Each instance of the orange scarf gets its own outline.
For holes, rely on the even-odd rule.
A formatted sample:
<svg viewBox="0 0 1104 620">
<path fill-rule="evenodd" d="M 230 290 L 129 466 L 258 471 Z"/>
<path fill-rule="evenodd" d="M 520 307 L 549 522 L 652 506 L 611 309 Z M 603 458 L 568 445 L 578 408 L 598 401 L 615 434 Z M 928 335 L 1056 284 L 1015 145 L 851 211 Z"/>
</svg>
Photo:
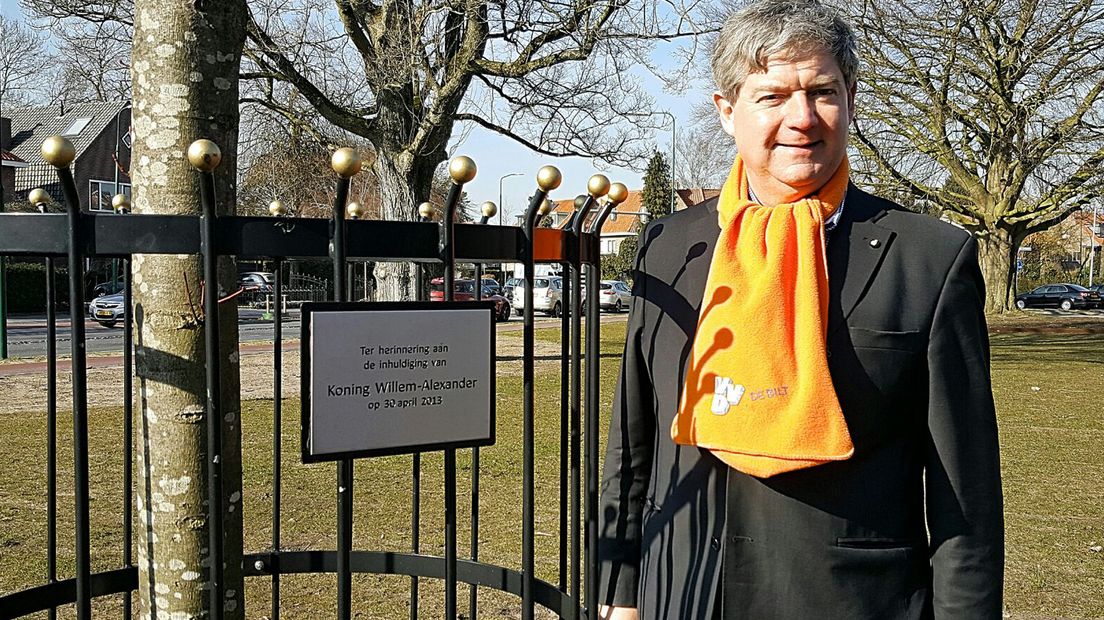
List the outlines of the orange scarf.
<svg viewBox="0 0 1104 620">
<path fill-rule="evenodd" d="M 738 156 L 719 197 L 719 236 L 712 259 L 681 403 L 670 432 L 676 443 L 706 448 L 732 468 L 761 478 L 852 457 L 854 449 L 827 367 L 826 332 L 829 291 L 825 247 L 824 222 L 839 207 L 847 188 L 849 168 L 846 159 L 819 193 L 792 203 L 768 207 L 752 202 L 742 159 Z"/>
</svg>

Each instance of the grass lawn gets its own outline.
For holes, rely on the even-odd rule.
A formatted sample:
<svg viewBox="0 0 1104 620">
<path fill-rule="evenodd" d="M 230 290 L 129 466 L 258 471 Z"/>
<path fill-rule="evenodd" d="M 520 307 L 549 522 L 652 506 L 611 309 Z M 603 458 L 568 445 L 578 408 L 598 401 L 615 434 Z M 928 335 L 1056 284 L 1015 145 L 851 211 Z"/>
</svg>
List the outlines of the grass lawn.
<svg viewBox="0 0 1104 620">
<path fill-rule="evenodd" d="M 1007 526 L 1006 606 L 1011 618 L 1104 618 L 1104 553 L 1092 549 L 1104 543 L 1104 450 L 1104 430 L 1098 396 L 1104 375 L 1104 335 L 1074 333 L 1015 333 L 1003 328 L 992 336 L 994 386 L 1000 420 Z M 45 574 L 45 432 L 44 415 L 4 415 L 0 417 L 0 439 L 6 462 L 0 470 L 0 594 L 41 583 Z M 516 569 L 521 565 L 521 379 L 509 373 L 498 376 L 498 444 L 481 452 L 480 559 Z M 287 400 L 284 407 L 283 546 L 288 550 L 335 547 L 335 467 L 329 464 L 305 466 L 298 462 L 298 400 Z M 374 459 L 357 463 L 355 546 L 360 549 L 409 551 L 411 460 L 409 456 Z M 92 534 L 94 571 L 121 565 L 120 407 L 91 411 Z M 555 584 L 558 577 L 559 365 L 538 365 L 537 472 L 537 564 L 540 577 Z M 271 402 L 249 401 L 243 411 L 246 531 L 247 552 L 267 550 L 271 535 Z M 359 618 L 406 618 L 409 578 L 354 576 L 354 599 Z M 333 576 L 283 576 L 282 611 L 286 618 L 325 618 L 335 616 Z M 71 450 L 68 413 L 59 413 L 59 568 L 63 578 L 72 575 Z M 441 460 L 438 454 L 423 456 L 422 552 L 442 553 Z M 608 411 L 624 335 L 623 322 L 603 325 L 602 411 Z M 458 464 L 461 558 L 468 548 L 470 451 L 461 451 Z M 269 578 L 255 578 L 247 581 L 247 618 L 265 618 L 269 613 Z M 480 597 L 483 617 L 518 617 L 518 605 L 514 597 L 483 590 Z M 421 617 L 439 618 L 442 589 L 439 581 L 422 580 Z M 96 602 L 97 617 L 119 617 L 119 596 Z M 558 330 L 538 330 L 538 340 L 559 342 Z M 460 611 L 466 612 L 467 586 L 461 586 Z M 521 338 L 517 332 L 499 338 Z M 59 617 L 73 617 L 67 609 Z"/>
</svg>

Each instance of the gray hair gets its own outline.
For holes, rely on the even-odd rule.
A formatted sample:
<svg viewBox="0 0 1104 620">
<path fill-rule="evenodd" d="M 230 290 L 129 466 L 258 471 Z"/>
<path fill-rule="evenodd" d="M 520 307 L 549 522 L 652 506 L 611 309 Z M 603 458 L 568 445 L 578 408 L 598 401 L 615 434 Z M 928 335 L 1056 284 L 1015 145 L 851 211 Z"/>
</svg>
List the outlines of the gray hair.
<svg viewBox="0 0 1104 620">
<path fill-rule="evenodd" d="M 728 17 L 722 27 L 712 53 L 711 64 L 717 87 L 727 99 L 735 99 L 749 73 L 766 70 L 766 62 L 770 56 L 784 52 L 800 55 L 828 52 L 835 58 L 848 88 L 856 83 L 858 68 L 856 35 L 850 26 L 837 11 L 816 0 L 759 0 L 751 3 Z"/>
</svg>

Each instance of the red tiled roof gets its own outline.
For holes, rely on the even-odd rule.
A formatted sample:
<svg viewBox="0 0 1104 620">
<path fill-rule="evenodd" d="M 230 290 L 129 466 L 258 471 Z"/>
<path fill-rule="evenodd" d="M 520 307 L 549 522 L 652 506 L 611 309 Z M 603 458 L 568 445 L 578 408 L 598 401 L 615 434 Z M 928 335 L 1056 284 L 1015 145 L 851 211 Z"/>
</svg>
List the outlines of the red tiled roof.
<svg viewBox="0 0 1104 620">
<path fill-rule="evenodd" d="M 627 199 L 616 208 L 617 219 L 607 218 L 602 227 L 601 235 L 617 235 L 634 234 L 639 230 L 640 214 L 642 206 L 642 190 L 631 190 Z M 569 214 L 574 211 L 574 199 L 555 201 L 554 212 Z M 593 210 L 587 218 L 589 222 L 597 210 Z"/>
<path fill-rule="evenodd" d="M 0 150 L 0 160 L 7 162 L 12 162 L 15 164 L 27 164 L 27 162 L 19 157 L 10 152 L 6 150 Z"/>
<path fill-rule="evenodd" d="M 721 190 L 709 188 L 689 188 L 676 190 L 677 197 L 683 204 L 683 208 L 691 207 L 719 196 Z"/>
</svg>

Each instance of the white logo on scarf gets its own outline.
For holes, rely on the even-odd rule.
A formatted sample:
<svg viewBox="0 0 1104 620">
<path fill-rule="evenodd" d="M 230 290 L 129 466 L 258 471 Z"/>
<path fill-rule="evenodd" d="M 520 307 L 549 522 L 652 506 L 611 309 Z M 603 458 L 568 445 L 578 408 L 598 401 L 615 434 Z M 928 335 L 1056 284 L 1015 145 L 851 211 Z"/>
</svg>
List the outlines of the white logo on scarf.
<svg viewBox="0 0 1104 620">
<path fill-rule="evenodd" d="M 740 384 L 734 384 L 732 380 L 726 377 L 716 377 L 714 395 L 712 400 L 711 411 L 717 415 L 722 415 L 727 414 L 731 406 L 735 406 L 739 404 L 746 390 L 744 386 Z"/>
</svg>

